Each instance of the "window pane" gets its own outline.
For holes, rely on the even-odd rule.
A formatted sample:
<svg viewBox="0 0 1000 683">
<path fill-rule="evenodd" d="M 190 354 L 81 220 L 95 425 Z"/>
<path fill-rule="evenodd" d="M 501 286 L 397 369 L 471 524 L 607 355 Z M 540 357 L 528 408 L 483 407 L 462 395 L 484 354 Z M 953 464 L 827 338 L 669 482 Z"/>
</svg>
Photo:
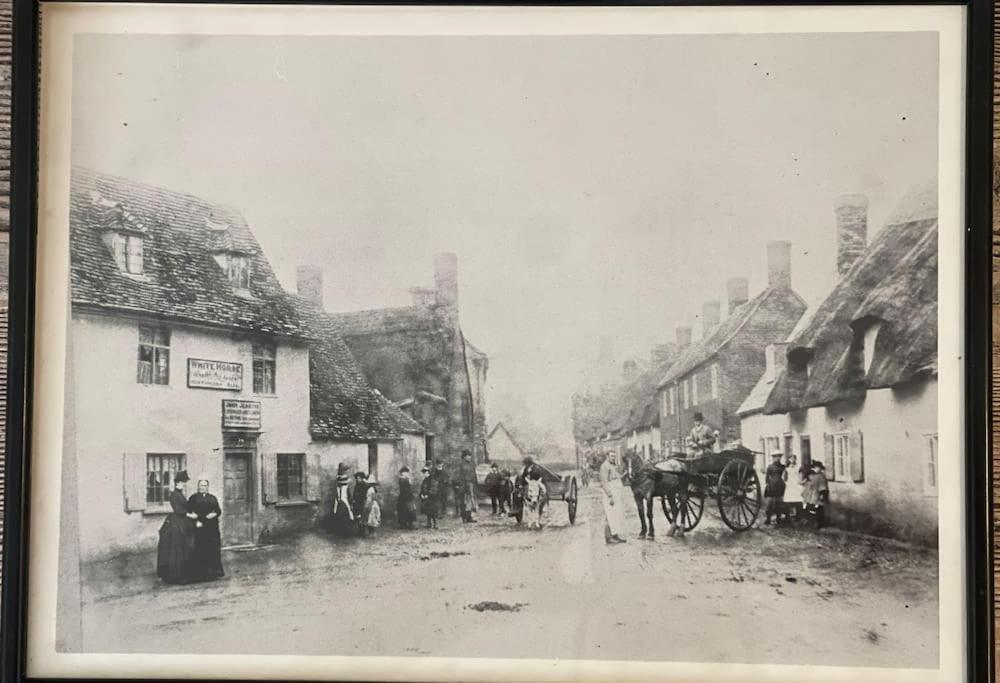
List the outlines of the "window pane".
<svg viewBox="0 0 1000 683">
<path fill-rule="evenodd" d="M 153 328 L 145 327 L 139 327 L 139 340 L 140 344 L 150 344 L 154 342 L 154 332 Z"/>
<path fill-rule="evenodd" d="M 129 273 L 142 273 L 143 269 L 143 243 L 142 238 L 134 236 L 129 236 L 127 243 L 128 247 L 127 260 L 127 268 Z"/>
<path fill-rule="evenodd" d="M 116 233 L 112 237 L 112 250 L 117 265 L 121 271 L 126 271 L 127 267 L 126 244 L 126 236 Z"/>
<path fill-rule="evenodd" d="M 156 348 L 156 374 L 155 383 L 165 385 L 169 384 L 169 349 L 163 348 Z"/>
</svg>

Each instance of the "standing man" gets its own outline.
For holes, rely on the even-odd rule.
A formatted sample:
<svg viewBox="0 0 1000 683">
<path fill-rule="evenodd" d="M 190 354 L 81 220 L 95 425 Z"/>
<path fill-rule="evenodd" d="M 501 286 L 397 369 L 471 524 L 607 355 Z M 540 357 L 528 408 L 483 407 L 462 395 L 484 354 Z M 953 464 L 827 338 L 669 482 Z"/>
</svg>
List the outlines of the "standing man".
<svg viewBox="0 0 1000 683">
<path fill-rule="evenodd" d="M 781 452 L 774 452 L 772 456 L 772 462 L 767 468 L 765 474 L 765 487 L 764 491 L 765 503 L 765 525 L 770 525 L 772 516 L 776 518 L 774 522 L 779 523 L 784 512 L 784 496 L 787 478 L 787 468 L 781 461 L 782 456 Z"/>
<path fill-rule="evenodd" d="M 624 495 L 620 472 L 618 468 L 618 458 L 615 451 L 608 451 L 607 456 L 599 470 L 599 481 L 603 493 L 602 500 L 606 521 L 605 536 L 607 544 L 626 543 L 626 540 L 621 536 L 624 532 Z"/>
<path fill-rule="evenodd" d="M 692 456 L 697 457 L 701 457 L 712 453 L 716 438 L 715 434 L 704 422 L 704 416 L 700 411 L 693 414 L 694 425 L 687 436 L 687 444 Z"/>
<path fill-rule="evenodd" d="M 462 450 L 462 461 L 459 467 L 459 482 L 461 497 L 461 511 L 463 523 L 476 523 L 473 514 L 478 508 L 475 488 L 478 482 L 475 465 L 472 461 L 472 456 L 470 450 Z"/>
<path fill-rule="evenodd" d="M 433 476 L 436 477 L 438 484 L 438 494 L 439 516 L 443 518 L 446 514 L 446 508 L 449 488 L 451 484 L 449 475 L 445 469 L 443 461 L 439 458 L 435 460 Z"/>
<path fill-rule="evenodd" d="M 492 515 L 504 514 L 505 508 L 502 488 L 503 484 L 502 476 L 498 466 L 495 462 L 491 467 L 490 471 L 486 476 L 484 483 L 491 500 Z"/>
<path fill-rule="evenodd" d="M 357 534 L 362 535 L 364 531 L 364 526 L 363 519 L 368 487 L 365 473 L 357 470 L 354 474 L 355 482 L 351 497 L 351 506 Z"/>
</svg>

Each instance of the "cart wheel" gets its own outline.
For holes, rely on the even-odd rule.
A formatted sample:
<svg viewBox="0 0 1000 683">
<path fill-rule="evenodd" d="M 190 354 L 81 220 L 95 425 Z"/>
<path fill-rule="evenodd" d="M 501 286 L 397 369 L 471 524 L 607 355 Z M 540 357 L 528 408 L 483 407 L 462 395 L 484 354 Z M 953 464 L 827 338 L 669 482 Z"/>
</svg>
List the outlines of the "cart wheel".
<svg viewBox="0 0 1000 683">
<path fill-rule="evenodd" d="M 761 506 L 761 490 L 759 480 L 751 465 L 741 460 L 731 460 L 723 469 L 718 478 L 717 493 L 719 510 L 724 523 L 734 531 L 746 531 L 752 527 L 759 513 Z"/>
<path fill-rule="evenodd" d="M 574 477 L 571 481 L 566 499 L 568 506 L 568 512 L 569 520 L 571 525 L 575 524 L 577 509 L 577 496 L 578 490 L 576 477 Z"/>
<path fill-rule="evenodd" d="M 682 504 L 678 499 L 679 510 L 685 531 L 692 531 L 699 523 L 703 513 L 705 500 L 705 490 L 692 484 L 690 484 L 688 489 L 687 498 Z M 661 505 L 668 521 L 673 525 L 674 519 L 666 498 L 664 495 L 661 499 Z"/>
</svg>

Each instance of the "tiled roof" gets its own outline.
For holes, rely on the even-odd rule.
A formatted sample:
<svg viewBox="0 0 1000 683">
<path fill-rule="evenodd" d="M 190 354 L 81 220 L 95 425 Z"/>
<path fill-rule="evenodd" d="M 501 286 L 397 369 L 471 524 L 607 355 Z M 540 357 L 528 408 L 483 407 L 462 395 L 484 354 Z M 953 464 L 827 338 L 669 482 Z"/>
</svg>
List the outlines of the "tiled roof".
<svg viewBox="0 0 1000 683">
<path fill-rule="evenodd" d="M 204 201 L 196 197 L 77 167 L 73 168 L 70 210 L 72 303 L 135 313 L 150 313 L 184 321 L 286 336 L 302 336 L 294 307 L 280 285 L 243 217 L 235 210 Z M 127 275 L 120 271 L 101 234 L 112 227 L 143 235 L 143 275 Z M 251 266 L 250 296 L 238 295 L 212 254 L 220 248 L 249 254 Z M 224 232 L 218 226 L 229 226 Z"/>
<path fill-rule="evenodd" d="M 658 389 L 680 378 L 712 357 L 734 337 L 753 316 L 760 306 L 777 290 L 769 286 L 752 299 L 736 308 L 729 317 L 718 325 L 706 336 L 686 348 L 657 384 Z M 793 296 L 799 300 L 804 308 L 807 304 L 792 291 Z"/>
<path fill-rule="evenodd" d="M 938 229 L 936 184 L 932 183 L 911 192 L 871 243 L 862 257 L 841 279 L 808 320 L 789 340 L 789 355 L 804 352 L 810 355 L 808 379 L 793 378 L 787 370 L 780 374 L 766 402 L 765 413 L 781 413 L 798 408 L 823 405 L 838 399 L 860 396 L 867 390 L 894 386 L 924 376 L 936 374 L 937 365 L 937 279 Z M 866 374 L 860 363 L 852 324 L 868 319 L 881 321 L 870 368 Z"/>
<path fill-rule="evenodd" d="M 289 295 L 309 337 L 310 413 L 310 431 L 314 438 L 345 439 L 395 438 L 406 432 L 424 432 L 420 425 L 369 385 L 343 339 L 335 318 L 305 299 L 294 295 Z"/>
</svg>

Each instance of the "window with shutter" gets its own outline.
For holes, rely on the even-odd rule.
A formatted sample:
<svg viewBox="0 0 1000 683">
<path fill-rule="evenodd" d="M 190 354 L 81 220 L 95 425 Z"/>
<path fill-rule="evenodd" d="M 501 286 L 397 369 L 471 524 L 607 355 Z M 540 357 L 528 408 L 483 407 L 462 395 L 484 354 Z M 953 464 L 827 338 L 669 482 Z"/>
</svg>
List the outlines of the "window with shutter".
<svg viewBox="0 0 1000 683">
<path fill-rule="evenodd" d="M 169 496 L 176 484 L 176 477 L 179 472 L 188 468 L 185 454 L 149 454 L 144 457 L 145 491 L 146 510 L 152 510 L 158 508 L 165 510 L 169 508 Z M 198 473 L 188 473 L 193 477 Z"/>
<path fill-rule="evenodd" d="M 263 453 L 261 456 L 261 475 L 262 497 L 265 504 L 273 504 L 278 502 L 277 485 L 277 455 L 274 453 Z"/>
<path fill-rule="evenodd" d="M 305 499 L 306 474 L 304 454 L 277 454 L 276 467 L 276 499 L 280 501 L 293 501 Z"/>
<path fill-rule="evenodd" d="M 849 434 L 834 434 L 834 454 L 833 469 L 836 480 L 843 481 L 849 481 L 851 472 L 851 443 Z"/>
<path fill-rule="evenodd" d="M 146 453 L 123 453 L 123 480 L 124 508 L 126 512 L 143 511 L 147 508 L 147 458 Z"/>
<path fill-rule="evenodd" d="M 317 503 L 320 499 L 320 493 L 322 472 L 319 454 L 310 454 L 306 456 L 307 463 L 306 482 L 306 500 Z"/>
<path fill-rule="evenodd" d="M 711 398 L 716 399 L 719 397 L 719 367 L 718 363 L 712 363 L 710 370 Z"/>
<path fill-rule="evenodd" d="M 859 431 L 849 435 L 848 439 L 849 447 L 849 455 L 850 477 L 853 482 L 864 482 L 864 467 L 863 434 Z"/>
<path fill-rule="evenodd" d="M 698 391 L 698 375 L 693 373 L 691 380 L 692 405 L 698 405 L 699 400 Z"/>
</svg>

